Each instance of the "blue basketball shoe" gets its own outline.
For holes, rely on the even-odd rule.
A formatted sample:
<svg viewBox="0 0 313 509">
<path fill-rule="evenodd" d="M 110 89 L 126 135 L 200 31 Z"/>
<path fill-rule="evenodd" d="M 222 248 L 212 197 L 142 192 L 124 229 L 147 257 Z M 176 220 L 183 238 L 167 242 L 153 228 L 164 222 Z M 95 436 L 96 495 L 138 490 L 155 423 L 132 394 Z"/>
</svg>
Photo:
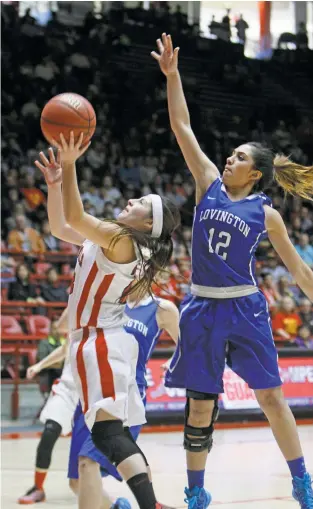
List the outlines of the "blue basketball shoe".
<svg viewBox="0 0 313 509">
<path fill-rule="evenodd" d="M 210 493 L 203 488 L 200 488 L 196 486 L 190 490 L 189 488 L 185 488 L 185 493 L 186 497 L 184 500 L 188 505 L 188 509 L 206 509 L 209 505 L 212 499 Z"/>
<path fill-rule="evenodd" d="M 125 498 L 118 498 L 115 502 L 111 507 L 111 509 L 131 509 L 131 506 L 129 501 Z"/>
<path fill-rule="evenodd" d="M 301 509 L 313 509 L 313 497 L 312 480 L 309 473 L 305 473 L 304 477 L 302 478 L 295 477 L 292 482 L 293 486 L 293 490 L 292 494 L 295 500 L 299 502 Z"/>
</svg>

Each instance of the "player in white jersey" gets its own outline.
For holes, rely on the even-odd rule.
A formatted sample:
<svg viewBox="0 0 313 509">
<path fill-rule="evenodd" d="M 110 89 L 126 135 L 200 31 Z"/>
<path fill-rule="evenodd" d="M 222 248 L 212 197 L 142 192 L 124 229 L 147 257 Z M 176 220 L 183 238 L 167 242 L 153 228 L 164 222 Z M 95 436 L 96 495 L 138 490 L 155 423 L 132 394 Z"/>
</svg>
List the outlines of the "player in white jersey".
<svg viewBox="0 0 313 509">
<path fill-rule="evenodd" d="M 40 152 L 41 163 L 36 160 L 36 166 L 44 173 L 48 187 L 48 214 L 52 234 L 66 241 L 82 246 L 77 261 L 74 280 L 69 301 L 70 353 L 72 371 L 83 407 L 87 424 L 90 429 L 95 446 L 116 466 L 133 493 L 141 509 L 154 509 L 157 505 L 153 488 L 149 478 L 145 457 L 124 426 L 138 425 L 145 423 L 145 412 L 135 380 L 138 346 L 136 339 L 123 329 L 125 298 L 136 288 L 141 288 L 144 295 L 149 289 L 157 271 L 168 264 L 173 248 L 171 236 L 180 221 L 179 212 L 175 205 L 157 195 L 149 195 L 135 200 L 131 200 L 115 221 L 102 221 L 85 213 L 78 189 L 75 162 L 87 149 L 88 145 L 82 148 L 83 134 L 76 145 L 72 132 L 68 144 L 61 134 L 59 142 L 53 142 L 58 149 L 58 157 L 56 162 L 52 149 L 49 149 L 49 160 Z M 100 508 L 102 503 L 101 490 L 90 490 L 88 476 L 83 476 L 79 491 L 79 509 Z M 142 278 L 133 285 L 137 265 L 143 266 Z M 148 248 L 152 256 L 145 261 L 142 248 Z M 100 473 L 97 482 L 101 483 Z"/>
<path fill-rule="evenodd" d="M 18 499 L 18 504 L 30 504 L 45 501 L 44 483 L 51 462 L 52 452 L 56 442 L 61 434 L 66 435 L 70 433 L 72 428 L 72 420 L 78 401 L 78 395 L 72 374 L 68 356 L 67 356 L 60 379 L 56 380 L 52 387 L 50 395 L 41 413 L 40 418 L 41 422 L 45 425 L 40 441 L 37 448 L 34 486 L 23 496 Z M 52 352 L 46 357 L 36 364 L 27 369 L 27 378 L 31 379 L 42 370 L 58 362 L 63 361 L 66 355 L 66 343 Z M 67 333 L 67 310 L 64 310 L 56 325 L 59 332 L 63 334 Z"/>
</svg>

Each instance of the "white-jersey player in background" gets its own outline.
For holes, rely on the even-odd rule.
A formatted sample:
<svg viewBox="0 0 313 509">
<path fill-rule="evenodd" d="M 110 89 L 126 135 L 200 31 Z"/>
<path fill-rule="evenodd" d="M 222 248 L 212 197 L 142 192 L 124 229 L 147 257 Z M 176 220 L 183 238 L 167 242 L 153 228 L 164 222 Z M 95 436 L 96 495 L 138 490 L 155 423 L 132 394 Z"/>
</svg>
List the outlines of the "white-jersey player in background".
<svg viewBox="0 0 313 509">
<path fill-rule="evenodd" d="M 27 378 L 32 378 L 42 370 L 58 362 L 61 362 L 66 357 L 61 377 L 54 382 L 50 395 L 40 415 L 40 420 L 44 425 L 44 429 L 39 443 L 37 447 L 34 481 L 33 487 L 28 490 L 25 495 L 18 499 L 18 504 L 29 504 L 41 502 L 45 501 L 44 483 L 50 466 L 53 448 L 60 435 L 66 435 L 70 433 L 72 428 L 72 420 L 78 401 L 78 396 L 71 370 L 69 357 L 66 353 L 67 348 L 65 343 L 52 352 L 46 357 L 36 364 L 27 369 Z M 66 334 L 68 329 L 67 322 L 67 309 L 65 309 L 56 324 L 57 329 L 59 333 Z"/>
</svg>

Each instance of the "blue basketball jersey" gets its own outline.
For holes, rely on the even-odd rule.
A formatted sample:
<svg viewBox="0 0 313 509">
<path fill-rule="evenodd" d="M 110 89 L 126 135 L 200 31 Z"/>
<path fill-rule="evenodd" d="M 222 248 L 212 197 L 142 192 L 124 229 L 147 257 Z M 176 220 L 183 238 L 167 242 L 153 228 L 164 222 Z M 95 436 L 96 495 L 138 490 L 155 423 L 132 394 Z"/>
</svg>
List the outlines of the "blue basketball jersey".
<svg viewBox="0 0 313 509">
<path fill-rule="evenodd" d="M 266 236 L 264 204 L 271 205 L 270 199 L 264 193 L 254 194 L 234 203 L 228 196 L 224 185 L 221 179 L 217 178 L 211 185 L 200 202 L 195 208 L 192 239 L 192 282 L 197 285 L 215 287 L 230 287 L 240 285 L 256 285 L 255 270 L 255 252 L 260 241 Z"/>
<path fill-rule="evenodd" d="M 152 353 L 158 339 L 161 333 L 161 329 L 159 329 L 156 318 L 156 314 L 158 309 L 159 301 L 150 297 L 141 302 L 141 304 L 132 308 L 126 305 L 125 312 L 128 317 L 128 320 L 125 326 L 124 326 L 127 332 L 133 334 L 138 342 L 139 348 L 136 376 L 136 381 L 139 386 L 146 385 L 145 375 L 146 371 L 146 364 Z"/>
</svg>

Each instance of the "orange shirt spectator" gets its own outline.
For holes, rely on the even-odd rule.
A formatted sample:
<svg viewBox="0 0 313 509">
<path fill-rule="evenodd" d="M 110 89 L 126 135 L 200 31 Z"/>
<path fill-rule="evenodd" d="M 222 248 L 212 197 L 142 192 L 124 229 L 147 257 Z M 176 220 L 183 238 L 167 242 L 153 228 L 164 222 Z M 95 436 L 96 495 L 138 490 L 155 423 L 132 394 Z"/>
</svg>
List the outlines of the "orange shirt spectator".
<svg viewBox="0 0 313 509">
<path fill-rule="evenodd" d="M 27 252 L 42 253 L 46 251 L 45 245 L 41 237 L 35 229 L 26 226 L 26 216 L 20 215 L 15 217 L 16 223 L 16 228 L 9 233 L 8 238 L 8 245 L 9 249 L 13 249 L 20 252 Z"/>
<path fill-rule="evenodd" d="M 46 198 L 43 192 L 35 186 L 35 179 L 33 175 L 27 174 L 25 180 L 25 186 L 20 189 L 21 192 L 24 196 L 26 200 L 29 209 L 32 211 L 36 210 L 40 205 L 44 205 L 46 202 Z"/>
<path fill-rule="evenodd" d="M 276 286 L 274 282 L 271 274 L 267 273 L 268 274 L 263 274 L 262 280 L 263 279 L 261 286 L 260 284 L 260 289 L 261 289 L 268 303 L 270 310 L 271 310 L 276 307 L 278 303 L 280 300 L 280 296 L 277 290 Z"/>
<path fill-rule="evenodd" d="M 280 309 L 277 313 L 273 319 L 272 325 L 273 331 L 277 341 L 283 341 L 294 340 L 297 335 L 298 328 L 302 323 L 301 319 L 298 313 L 294 311 L 295 304 L 292 298 L 288 297 L 284 297 L 282 300 Z"/>
<path fill-rule="evenodd" d="M 28 206 L 30 210 L 34 210 L 41 205 L 45 204 L 46 200 L 45 196 L 41 190 L 36 188 L 21 188 L 20 190 L 21 192 L 24 196 L 26 200 Z"/>
</svg>

